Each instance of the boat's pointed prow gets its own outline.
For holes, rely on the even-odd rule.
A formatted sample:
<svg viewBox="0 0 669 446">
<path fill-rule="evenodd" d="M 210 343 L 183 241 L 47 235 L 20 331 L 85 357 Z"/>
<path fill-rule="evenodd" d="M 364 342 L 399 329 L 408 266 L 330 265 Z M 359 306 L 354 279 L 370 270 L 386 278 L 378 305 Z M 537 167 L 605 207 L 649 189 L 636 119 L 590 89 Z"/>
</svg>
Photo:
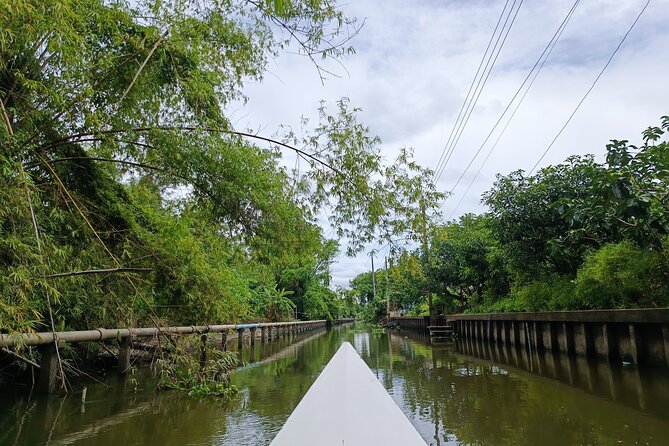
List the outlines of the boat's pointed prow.
<svg viewBox="0 0 669 446">
<path fill-rule="evenodd" d="M 343 446 L 426 446 L 421 437 L 354 349 L 350 343 L 344 342 L 298 405 L 271 444 L 273 446 Z"/>
</svg>

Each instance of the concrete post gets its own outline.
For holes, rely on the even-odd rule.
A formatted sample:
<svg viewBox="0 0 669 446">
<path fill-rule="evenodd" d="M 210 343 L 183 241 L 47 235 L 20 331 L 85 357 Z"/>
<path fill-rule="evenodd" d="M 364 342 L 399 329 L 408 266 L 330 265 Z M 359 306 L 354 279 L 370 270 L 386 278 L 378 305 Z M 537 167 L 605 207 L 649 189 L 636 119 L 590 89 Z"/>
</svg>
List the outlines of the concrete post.
<svg viewBox="0 0 669 446">
<path fill-rule="evenodd" d="M 591 335 L 589 327 L 584 323 L 580 323 L 583 342 L 583 347 L 584 355 L 586 358 L 595 356 L 594 345 L 593 339 Z"/>
<path fill-rule="evenodd" d="M 132 339 L 129 337 L 125 337 L 127 338 L 122 338 L 119 342 L 118 368 L 118 373 L 123 374 L 127 373 L 131 366 Z"/>
<path fill-rule="evenodd" d="M 550 347 L 552 351 L 556 353 L 560 351 L 558 340 L 558 336 L 557 327 L 551 322 L 548 323 L 549 337 Z"/>
<path fill-rule="evenodd" d="M 200 364 L 200 368 L 203 369 L 206 367 L 207 359 L 207 347 L 208 337 L 205 333 L 200 336 L 200 356 L 199 360 Z"/>
<path fill-rule="evenodd" d="M 604 350 L 604 355 L 606 360 L 608 361 L 614 358 L 614 340 L 612 336 L 611 330 L 611 326 L 607 324 L 602 324 L 602 334 Z"/>
<path fill-rule="evenodd" d="M 573 329 L 570 323 L 564 322 L 562 324 L 562 328 L 565 341 L 565 347 L 567 355 L 573 355 L 575 352 L 574 346 L 574 342 Z"/>
<path fill-rule="evenodd" d="M 543 351 L 544 347 L 543 343 L 543 339 L 542 322 L 533 322 L 534 345 L 536 351 L 539 352 Z"/>
<path fill-rule="evenodd" d="M 250 335 L 250 343 L 251 347 L 254 347 L 256 342 L 257 330 L 256 328 L 251 328 L 249 329 Z"/>
<path fill-rule="evenodd" d="M 241 352 L 243 348 L 243 335 L 244 331 L 243 329 L 239 329 L 237 330 L 238 334 L 238 348 L 239 352 Z"/>
<path fill-rule="evenodd" d="M 631 352 L 633 363 L 637 365 L 639 364 L 640 356 L 639 358 L 640 348 L 639 339 L 640 337 L 634 325 L 635 324 L 629 324 L 629 335 L 631 348 Z"/>
<path fill-rule="evenodd" d="M 58 356 L 55 342 L 37 347 L 41 355 L 39 376 L 38 379 L 38 391 L 41 393 L 49 394 L 54 392 L 55 388 L 57 375 L 59 370 L 58 363 Z M 64 344 L 59 342 L 58 346 L 60 347 Z"/>
<path fill-rule="evenodd" d="M 669 365 L 669 327 L 663 325 L 662 329 L 663 345 L 664 349 L 665 361 L 665 365 Z"/>
</svg>

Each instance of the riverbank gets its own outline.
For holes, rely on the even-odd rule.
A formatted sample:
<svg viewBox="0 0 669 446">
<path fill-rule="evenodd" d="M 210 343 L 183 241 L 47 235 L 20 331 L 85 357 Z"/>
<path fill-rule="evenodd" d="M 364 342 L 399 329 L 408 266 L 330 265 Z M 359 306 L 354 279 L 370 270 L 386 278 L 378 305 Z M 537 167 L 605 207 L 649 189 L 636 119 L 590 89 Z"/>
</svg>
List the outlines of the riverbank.
<svg viewBox="0 0 669 446">
<path fill-rule="evenodd" d="M 269 443 L 339 346 L 345 340 L 352 344 L 429 445 L 466 444 L 560 445 L 567 444 L 639 444 L 662 445 L 669 436 L 669 376 L 664 370 L 617 366 L 599 360 L 555 354 L 555 369 L 549 355 L 540 360 L 523 349 L 504 348 L 490 354 L 490 343 L 442 343 L 431 345 L 428 337 L 411 332 L 383 331 L 357 326 L 314 331 L 294 342 L 283 339 L 243 349 L 242 356 L 243 365 L 232 373 L 231 382 L 240 392 L 230 401 L 192 399 L 179 392 L 154 392 L 152 377 L 141 367 L 131 375 L 106 377 L 103 384 L 89 383 L 87 403 L 82 406 L 79 389 L 65 397 L 32 395 L 26 390 L 0 395 L 0 411 L 10 416 L 0 419 L 0 444 L 30 445 L 47 443 L 91 446 L 140 445 L 265 445 Z M 640 400 L 639 388 L 646 398 Z M 478 357 L 475 352 L 487 352 Z"/>
</svg>

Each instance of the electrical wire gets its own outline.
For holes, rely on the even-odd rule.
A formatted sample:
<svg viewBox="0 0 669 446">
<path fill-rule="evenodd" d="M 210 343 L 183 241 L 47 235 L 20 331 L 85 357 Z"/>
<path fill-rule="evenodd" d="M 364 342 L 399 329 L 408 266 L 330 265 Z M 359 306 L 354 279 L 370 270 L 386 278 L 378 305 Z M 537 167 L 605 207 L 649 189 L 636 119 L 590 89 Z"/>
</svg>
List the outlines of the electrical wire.
<svg viewBox="0 0 669 446">
<path fill-rule="evenodd" d="M 530 82 L 523 94 L 517 103 L 511 115 L 491 148 L 469 184 L 467 188 L 448 218 L 449 221 L 459 208 L 465 198 L 498 144 L 531 88 L 556 45 L 580 1 L 576 0 L 570 9 L 546 47 L 535 64 L 527 75 L 532 77 Z M 499 123 L 499 120 L 488 135 L 490 137 Z M 500 121 L 508 110 L 508 106 L 500 117 Z M 517 92 L 521 91 L 527 79 L 527 77 Z M 488 138 L 486 139 L 480 148 L 484 146 Z M 513 98 L 512 100 L 509 105 L 513 104 Z"/>
<path fill-rule="evenodd" d="M 453 137 L 444 149 L 441 156 L 445 156 L 445 161 L 435 169 L 435 173 L 433 177 L 434 183 L 438 182 L 450 160 L 471 116 L 504 45 L 511 29 L 514 24 L 523 1 L 518 2 L 515 0 L 507 12 L 506 18 L 483 70 L 477 82 L 469 102 L 464 109 L 464 114 L 458 125 L 456 121 Z M 505 14 L 503 9 L 502 15 Z M 493 39 L 495 35 L 493 32 Z"/>
<path fill-rule="evenodd" d="M 487 74 L 483 82 L 483 85 L 479 91 L 477 96 L 475 100 L 472 104 L 464 124 L 466 126 L 472 114 L 480 96 L 487 81 L 496 62 L 501 50 L 501 45 L 496 55 L 490 70 Z M 439 177 L 440 178 L 444 171 L 446 166 L 450 160 L 461 137 L 464 131 L 464 126 L 463 126 L 452 146 L 451 150 L 441 171 Z M 511 27 L 507 28 L 506 33 L 502 42 L 502 47 L 510 31 Z M 511 24 L 512 25 L 518 13 L 519 9 L 518 7 L 514 16 L 513 20 Z"/>
<path fill-rule="evenodd" d="M 508 111 L 522 90 L 537 68 L 547 59 L 549 52 L 561 34 L 562 31 L 567 24 L 580 0 L 576 0 L 556 31 L 523 81 L 492 128 L 471 159 L 448 194 L 450 196 L 460 183 L 494 132 L 497 128 Z M 440 209 L 446 201 L 445 199 L 440 206 Z"/>
<path fill-rule="evenodd" d="M 488 52 L 489 52 L 493 41 L 496 35 L 498 29 L 510 0 L 506 0 L 504 7 L 499 17 L 481 60 L 467 92 L 465 99 L 460 109 L 455 122 L 452 128 L 446 143 L 438 161 L 434 172 L 436 173 L 439 169 L 446 156 L 447 150 L 451 142 L 455 132 L 455 130 L 460 121 L 462 114 L 470 100 L 470 96 L 478 78 L 484 63 L 488 57 Z"/>
<path fill-rule="evenodd" d="M 649 5 L 651 0 L 647 0 L 640 12 L 615 49 L 604 66 L 591 85 L 570 115 L 565 123 L 539 158 L 530 171 L 528 175 L 532 175 L 532 174 L 549 151 L 552 148 L 556 141 L 565 129 L 573 117 L 595 86 L 629 35 Z"/>
</svg>

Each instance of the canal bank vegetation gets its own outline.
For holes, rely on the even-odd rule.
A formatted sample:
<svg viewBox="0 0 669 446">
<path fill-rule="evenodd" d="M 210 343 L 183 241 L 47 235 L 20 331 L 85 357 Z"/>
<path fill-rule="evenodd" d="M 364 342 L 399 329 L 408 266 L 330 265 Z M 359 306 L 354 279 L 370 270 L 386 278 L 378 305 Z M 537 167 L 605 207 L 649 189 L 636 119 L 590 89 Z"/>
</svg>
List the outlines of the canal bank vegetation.
<svg viewBox="0 0 669 446">
<path fill-rule="evenodd" d="M 183 391 L 195 398 L 213 397 L 230 398 L 238 392 L 237 388 L 229 384 L 229 374 L 239 363 L 239 356 L 237 352 L 224 351 L 194 337 L 185 337 L 171 342 L 169 351 L 156 360 L 153 367 L 157 380 L 157 389 L 170 389 Z"/>
<path fill-rule="evenodd" d="M 359 111 L 346 98 L 331 104 L 317 104 L 316 119 L 304 122 L 300 134 L 287 129 L 269 135 L 235 128 L 230 116 L 245 102 L 244 84 L 262 81 L 269 60 L 290 49 L 313 61 L 314 76 L 329 77 L 331 68 L 355 51 L 349 44 L 362 25 L 344 14 L 332 0 L 213 1 L 209 2 L 139 0 L 131 3 L 113 0 L 0 0 L 0 321 L 0 333 L 77 330 L 99 327 L 138 327 L 300 319 L 335 319 L 355 314 L 356 302 L 330 288 L 330 266 L 340 251 L 354 255 L 372 240 L 388 240 L 426 223 L 443 197 L 430 183 L 431 172 L 414 163 L 410 149 L 402 149 L 391 163 L 380 157 L 379 141 L 358 118 Z M 327 215 L 333 231 L 325 233 L 318 223 L 321 215 Z M 35 360 L 34 352 L 25 348 L 20 354 Z"/>
<path fill-rule="evenodd" d="M 329 319 L 353 315 L 354 305 L 331 290 L 329 267 L 340 249 L 354 255 L 368 242 L 401 234 L 434 210 L 441 196 L 429 183 L 429 172 L 415 163 L 408 149 L 388 166 L 379 154 L 379 141 L 357 118 L 358 110 L 345 98 L 333 105 L 319 104 L 316 121 L 304 123 L 304 133 L 273 136 L 236 131 L 228 115 L 243 99 L 245 82 L 262 80 L 268 59 L 279 55 L 284 48 L 295 49 L 314 62 L 314 75 L 328 76 L 327 62 L 354 53 L 349 43 L 361 25 L 343 14 L 332 0 L 216 1 L 203 4 L 188 1 L 162 2 L 147 0 L 129 3 L 103 0 L 2 1 L 0 17 L 0 183 L 0 330 L 5 333 L 109 327 L 219 323 L 248 320 Z M 345 247 L 327 236 L 316 222 L 319 215 L 328 214 L 336 239 L 347 238 Z"/>
<path fill-rule="evenodd" d="M 436 306 L 445 314 L 464 311 L 487 312 L 607 309 L 669 306 L 669 144 L 668 139 L 669 117 L 664 116 L 658 124 L 643 131 L 641 145 L 634 145 L 625 140 L 613 140 L 606 146 L 605 162 L 597 162 L 593 156 L 574 156 L 557 165 L 544 168 L 533 175 L 519 170 L 505 176 L 499 175 L 494 185 L 481 199 L 490 211 L 479 215 L 464 215 L 456 221 L 434 225 L 429 236 L 429 252 L 421 249 L 395 257 L 389 268 L 376 271 L 376 300 L 373 295 L 371 273 L 365 273 L 352 280 L 350 293 L 371 304 L 368 315 L 379 317 L 386 314 L 386 297 L 394 308 L 410 310 L 409 314 L 427 314 L 427 292 L 431 293 Z"/>
</svg>

